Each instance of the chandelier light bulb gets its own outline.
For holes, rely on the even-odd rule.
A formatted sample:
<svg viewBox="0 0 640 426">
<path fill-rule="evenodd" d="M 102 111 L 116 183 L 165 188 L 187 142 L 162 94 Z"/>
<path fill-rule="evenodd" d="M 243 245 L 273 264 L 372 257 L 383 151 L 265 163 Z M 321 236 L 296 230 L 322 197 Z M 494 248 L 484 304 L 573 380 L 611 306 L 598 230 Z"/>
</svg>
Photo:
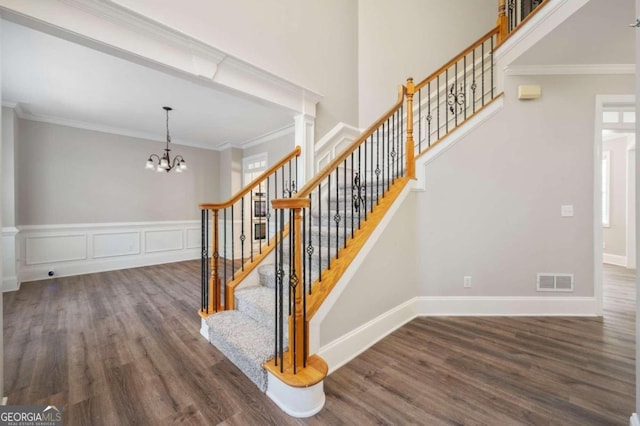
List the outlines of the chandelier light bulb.
<svg viewBox="0 0 640 426">
<path fill-rule="evenodd" d="M 160 172 L 164 171 L 168 172 L 174 168 L 177 173 L 181 173 L 188 168 L 183 157 L 180 155 L 175 156 L 172 161 L 170 154 L 171 149 L 169 148 L 169 144 L 171 141 L 169 130 L 169 112 L 173 108 L 166 106 L 162 108 L 166 111 L 166 147 L 161 158 L 158 154 L 151 154 L 148 159 L 145 166 L 146 169 L 153 170 Z M 154 164 L 154 157 L 158 161 Z"/>
</svg>

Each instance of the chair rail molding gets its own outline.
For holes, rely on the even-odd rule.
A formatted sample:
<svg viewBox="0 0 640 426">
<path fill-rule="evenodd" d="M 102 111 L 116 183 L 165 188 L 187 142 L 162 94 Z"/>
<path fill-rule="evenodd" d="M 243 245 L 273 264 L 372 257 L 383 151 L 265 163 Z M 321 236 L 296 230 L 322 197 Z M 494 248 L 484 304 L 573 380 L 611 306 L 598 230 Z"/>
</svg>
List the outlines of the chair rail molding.
<svg viewBox="0 0 640 426">
<path fill-rule="evenodd" d="M 360 136 L 363 130 L 342 122 L 339 122 L 315 144 L 315 172 L 319 171 L 326 165 L 330 163 L 333 158 Z"/>
<path fill-rule="evenodd" d="M 196 259 L 200 257 L 200 222 L 196 220 L 181 221 L 135 222 L 83 224 L 43 225 L 20 226 L 18 236 L 18 275 L 21 282 L 48 279 L 48 271 L 53 271 L 55 277 L 76 275 Z"/>
</svg>

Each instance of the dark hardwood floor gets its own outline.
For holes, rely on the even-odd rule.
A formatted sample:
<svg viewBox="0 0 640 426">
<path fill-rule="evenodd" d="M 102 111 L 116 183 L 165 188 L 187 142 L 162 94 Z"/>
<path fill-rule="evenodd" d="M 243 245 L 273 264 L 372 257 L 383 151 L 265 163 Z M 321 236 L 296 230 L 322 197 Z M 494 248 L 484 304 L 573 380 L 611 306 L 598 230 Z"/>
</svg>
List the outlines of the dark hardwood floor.
<svg viewBox="0 0 640 426">
<path fill-rule="evenodd" d="M 629 415 L 634 411 L 635 379 L 635 277 L 623 268 L 605 267 L 605 314 L 603 318 L 527 318 L 523 317 L 445 318 L 419 318 L 404 326 L 328 377 L 325 382 L 326 408 L 313 418 L 298 421 L 285 415 L 238 370 L 199 335 L 199 263 L 195 261 L 26 283 L 19 292 L 4 294 L 5 392 L 11 404 L 62 404 L 65 425 L 288 424 L 476 424 L 499 425 L 534 424 L 627 425 Z"/>
</svg>

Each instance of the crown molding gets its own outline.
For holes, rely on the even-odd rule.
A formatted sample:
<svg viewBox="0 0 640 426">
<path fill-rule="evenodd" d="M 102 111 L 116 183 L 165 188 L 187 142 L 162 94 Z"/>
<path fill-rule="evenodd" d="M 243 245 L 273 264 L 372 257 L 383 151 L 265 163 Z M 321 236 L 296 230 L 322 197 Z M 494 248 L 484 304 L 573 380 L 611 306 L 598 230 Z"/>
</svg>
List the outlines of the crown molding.
<svg viewBox="0 0 640 426">
<path fill-rule="evenodd" d="M 284 136 L 294 133 L 295 128 L 294 124 L 292 124 L 282 128 L 272 131 L 240 144 L 242 149 L 246 149 L 263 144 Z"/>
<path fill-rule="evenodd" d="M 521 75 L 622 75 L 635 74 L 636 70 L 635 64 L 558 64 L 556 65 L 518 65 L 508 66 L 505 70 L 505 74 L 514 76 Z"/>
<path fill-rule="evenodd" d="M 19 104 L 14 108 L 17 116 L 21 119 L 81 129 L 141 139 L 164 142 L 164 135 L 155 133 L 122 128 L 96 123 L 87 122 L 46 115 L 37 115 L 24 111 Z M 209 150 L 221 150 L 217 147 L 208 146 L 202 143 L 186 139 L 172 138 L 171 142 L 172 144 L 192 147 Z"/>
</svg>

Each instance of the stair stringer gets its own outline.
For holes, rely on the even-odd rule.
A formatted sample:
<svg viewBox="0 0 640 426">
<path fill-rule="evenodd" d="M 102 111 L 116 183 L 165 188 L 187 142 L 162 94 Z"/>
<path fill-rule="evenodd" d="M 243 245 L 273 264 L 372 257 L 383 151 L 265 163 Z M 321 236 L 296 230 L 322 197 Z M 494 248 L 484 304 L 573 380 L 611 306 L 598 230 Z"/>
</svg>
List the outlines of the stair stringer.
<svg viewBox="0 0 640 426">
<path fill-rule="evenodd" d="M 393 222 L 398 212 L 411 196 L 415 181 L 409 181 L 407 185 L 403 188 L 398 197 L 378 224 L 351 263 L 317 311 L 309 323 L 309 353 L 314 354 L 316 353 L 323 357 L 323 348 L 327 346 L 321 347 L 321 333 L 323 322 L 328 316 L 334 306 L 339 300 L 342 294 L 345 290 L 358 274 L 367 258 L 387 229 L 389 225 Z M 333 363 L 328 360 L 330 373 L 357 355 L 359 352 L 354 354 L 348 359 L 343 359 L 337 360 Z M 367 349 L 370 345 L 367 345 L 360 352 Z M 407 254 L 414 254 L 409 251 Z M 365 294 L 362 298 L 366 298 Z"/>
</svg>

